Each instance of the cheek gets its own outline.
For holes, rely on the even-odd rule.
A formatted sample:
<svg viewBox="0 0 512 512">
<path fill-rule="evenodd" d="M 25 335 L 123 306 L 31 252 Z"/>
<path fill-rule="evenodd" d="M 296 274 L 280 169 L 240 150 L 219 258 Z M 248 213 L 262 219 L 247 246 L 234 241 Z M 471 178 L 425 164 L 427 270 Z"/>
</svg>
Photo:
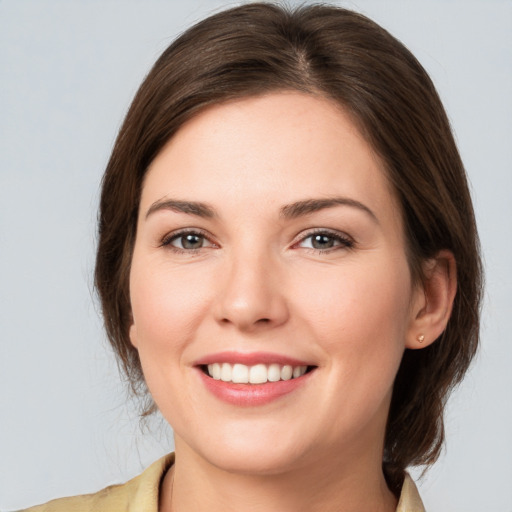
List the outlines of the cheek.
<svg viewBox="0 0 512 512">
<path fill-rule="evenodd" d="M 139 262 L 134 255 L 130 280 L 130 293 L 134 323 L 132 329 L 133 337 L 132 341 L 137 348 L 146 383 L 154 401 L 168 422 L 175 427 L 193 421 L 193 398 L 188 391 L 192 388 L 186 379 L 190 377 L 186 371 L 187 355 L 187 348 L 192 344 L 199 325 L 208 307 L 204 283 L 194 272 L 178 272 L 164 264 L 149 262 Z"/>
<path fill-rule="evenodd" d="M 381 373 L 387 377 L 393 378 L 404 350 L 406 330 L 409 322 L 410 280 L 406 264 L 394 267 L 380 263 L 378 266 L 348 266 L 336 274 L 326 272 L 325 276 L 317 273 L 314 278 L 303 276 L 303 280 L 309 279 L 309 286 L 302 286 L 295 292 L 295 297 L 300 296 L 300 300 L 296 302 L 302 310 L 301 316 L 308 319 L 307 323 L 314 337 L 333 363 L 343 367 L 344 374 L 355 375 L 364 370 L 366 374 L 370 368 L 376 378 Z M 314 289 L 314 293 L 306 292 Z"/>
<path fill-rule="evenodd" d="M 177 272 L 163 265 L 141 264 L 134 258 L 130 282 L 130 293 L 136 337 L 136 343 L 141 359 L 153 358 L 159 360 L 180 349 L 190 341 L 196 331 L 198 323 L 207 307 L 205 284 L 201 279 L 192 272 Z"/>
</svg>

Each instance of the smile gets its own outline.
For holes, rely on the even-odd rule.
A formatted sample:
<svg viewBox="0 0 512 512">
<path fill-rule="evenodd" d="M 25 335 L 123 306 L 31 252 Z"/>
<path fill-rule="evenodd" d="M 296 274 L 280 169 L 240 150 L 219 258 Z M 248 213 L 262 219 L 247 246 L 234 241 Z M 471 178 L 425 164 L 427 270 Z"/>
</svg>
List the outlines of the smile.
<svg viewBox="0 0 512 512">
<path fill-rule="evenodd" d="M 268 365 L 262 364 L 258 364 L 251 366 L 239 363 L 233 364 L 225 363 L 214 363 L 206 366 L 207 372 L 209 376 L 216 380 L 220 380 L 224 382 L 230 382 L 240 384 L 263 384 L 269 382 L 287 381 L 296 378 L 300 377 L 305 374 L 308 368 L 306 365 L 293 366 L 289 365 L 272 364 Z"/>
<path fill-rule="evenodd" d="M 218 399 L 233 405 L 246 407 L 255 406 L 261 406 L 275 401 L 306 386 L 319 367 L 311 362 L 275 353 L 259 352 L 246 353 L 234 351 L 226 351 L 202 357 L 193 364 L 202 383 L 208 391 Z"/>
</svg>

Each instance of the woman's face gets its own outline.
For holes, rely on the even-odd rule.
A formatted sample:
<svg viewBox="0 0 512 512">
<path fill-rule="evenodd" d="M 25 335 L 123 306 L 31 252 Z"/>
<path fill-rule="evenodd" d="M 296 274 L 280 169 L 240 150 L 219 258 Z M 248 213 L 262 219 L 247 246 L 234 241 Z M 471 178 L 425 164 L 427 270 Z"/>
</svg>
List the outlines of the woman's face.
<svg viewBox="0 0 512 512">
<path fill-rule="evenodd" d="M 344 112 L 326 99 L 290 92 L 250 98 L 211 107 L 183 126 L 152 162 L 143 186 L 130 279 L 133 320 L 129 335 L 139 354 L 146 381 L 156 404 L 175 431 L 177 450 L 188 451 L 219 468 L 250 473 L 275 473 L 315 461 L 381 459 L 384 431 L 393 382 L 406 342 L 413 336 L 414 306 L 422 292 L 412 286 L 399 207 L 377 157 Z"/>
</svg>

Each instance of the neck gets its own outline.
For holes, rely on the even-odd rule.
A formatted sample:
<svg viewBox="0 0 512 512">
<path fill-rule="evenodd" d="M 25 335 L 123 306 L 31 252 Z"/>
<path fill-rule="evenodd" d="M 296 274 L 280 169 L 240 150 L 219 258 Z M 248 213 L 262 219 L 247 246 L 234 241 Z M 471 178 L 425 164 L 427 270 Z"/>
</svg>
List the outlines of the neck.
<svg viewBox="0 0 512 512">
<path fill-rule="evenodd" d="M 244 474 L 229 472 L 214 466 L 191 450 L 186 444 L 176 439 L 176 463 L 166 476 L 162 485 L 160 512 L 233 512 L 242 510 L 248 512 L 357 512 L 369 510 L 376 512 L 395 512 L 397 500 L 386 485 L 380 462 L 358 457 L 348 464 L 339 457 L 317 455 L 312 459 L 287 471 L 267 475 Z"/>
</svg>

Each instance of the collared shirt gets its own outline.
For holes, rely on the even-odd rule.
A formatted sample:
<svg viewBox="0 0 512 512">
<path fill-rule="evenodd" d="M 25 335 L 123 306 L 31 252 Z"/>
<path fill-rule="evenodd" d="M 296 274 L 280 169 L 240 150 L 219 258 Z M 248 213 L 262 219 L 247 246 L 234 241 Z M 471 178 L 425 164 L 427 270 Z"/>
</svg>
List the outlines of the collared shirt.
<svg viewBox="0 0 512 512">
<path fill-rule="evenodd" d="M 161 480 L 168 469 L 174 462 L 174 454 L 172 453 L 155 462 L 142 473 L 124 484 L 110 486 L 97 493 L 54 500 L 42 505 L 27 509 L 23 512 L 158 512 L 159 489 Z M 407 475 L 404 482 L 400 498 L 396 512 L 425 512 L 423 505 L 413 480 Z"/>
</svg>

